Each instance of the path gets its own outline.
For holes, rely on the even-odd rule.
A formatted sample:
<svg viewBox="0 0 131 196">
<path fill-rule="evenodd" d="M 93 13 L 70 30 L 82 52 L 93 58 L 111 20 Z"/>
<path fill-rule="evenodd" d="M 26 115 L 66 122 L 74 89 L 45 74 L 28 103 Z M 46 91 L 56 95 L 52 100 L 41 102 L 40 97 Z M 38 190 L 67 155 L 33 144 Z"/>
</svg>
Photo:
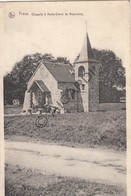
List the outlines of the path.
<svg viewBox="0 0 131 196">
<path fill-rule="evenodd" d="M 62 146 L 52 145 L 48 145 L 35 143 L 25 142 L 14 142 L 6 141 L 5 144 L 6 153 L 5 158 L 5 162 L 10 164 L 17 165 L 28 168 L 40 170 L 38 171 L 43 172 L 51 172 L 49 173 L 65 176 L 76 177 L 87 180 L 88 179 L 94 180 L 99 182 L 103 182 L 109 184 L 115 184 L 125 186 L 126 184 L 126 160 L 125 153 L 113 152 L 114 151 L 95 149 L 90 149 L 74 148 Z"/>
</svg>

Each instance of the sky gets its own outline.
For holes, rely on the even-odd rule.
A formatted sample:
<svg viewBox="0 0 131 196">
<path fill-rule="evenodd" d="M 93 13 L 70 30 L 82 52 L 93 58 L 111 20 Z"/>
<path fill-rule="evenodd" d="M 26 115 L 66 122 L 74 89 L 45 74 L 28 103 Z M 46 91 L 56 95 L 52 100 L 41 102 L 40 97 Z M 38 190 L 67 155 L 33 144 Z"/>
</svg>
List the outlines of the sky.
<svg viewBox="0 0 131 196">
<path fill-rule="evenodd" d="M 113 51 L 120 58 L 121 58 L 125 67 L 129 64 L 130 46 L 130 36 L 129 13 L 129 1 L 112 1 L 108 2 L 102 1 L 95 2 L 90 1 L 86 2 L 42 2 L 27 2 L 3 3 L 3 12 L 1 18 L 3 23 L 1 33 L 3 34 L 1 42 L 0 50 L 1 54 L 1 71 L 4 75 L 11 70 L 15 63 L 20 61 L 24 56 L 24 55 L 36 53 L 36 52 L 44 54 L 45 53 L 50 53 L 55 57 L 59 56 L 63 56 L 68 58 L 72 62 L 81 50 L 83 43 L 86 31 L 86 20 L 87 22 L 87 30 L 91 44 L 92 48 L 103 49 L 109 49 Z M 16 13 L 14 18 L 10 18 L 9 15 L 10 12 Z"/>
</svg>

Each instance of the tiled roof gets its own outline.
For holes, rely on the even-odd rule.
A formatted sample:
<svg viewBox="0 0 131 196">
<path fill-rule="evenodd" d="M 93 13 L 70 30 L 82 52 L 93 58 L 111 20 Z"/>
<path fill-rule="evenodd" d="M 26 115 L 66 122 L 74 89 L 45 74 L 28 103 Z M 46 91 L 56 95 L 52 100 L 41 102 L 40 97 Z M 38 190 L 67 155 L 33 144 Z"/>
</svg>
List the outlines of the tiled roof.
<svg viewBox="0 0 131 196">
<path fill-rule="evenodd" d="M 46 66 L 46 67 L 49 71 L 54 77 L 58 82 L 75 82 L 75 78 L 73 74 L 71 73 L 73 70 L 73 69 L 70 65 L 66 64 L 62 64 L 50 62 L 43 62 L 43 65 Z"/>
</svg>

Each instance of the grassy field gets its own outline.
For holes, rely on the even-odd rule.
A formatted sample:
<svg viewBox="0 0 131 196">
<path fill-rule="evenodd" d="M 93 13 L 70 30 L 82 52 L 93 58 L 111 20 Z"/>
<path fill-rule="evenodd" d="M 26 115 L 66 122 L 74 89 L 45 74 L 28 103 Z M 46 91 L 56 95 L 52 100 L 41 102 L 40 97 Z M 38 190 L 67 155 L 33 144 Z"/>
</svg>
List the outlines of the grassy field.
<svg viewBox="0 0 131 196">
<path fill-rule="evenodd" d="M 102 111 L 112 111 L 121 110 L 125 110 L 126 108 L 126 104 L 124 103 L 100 103 L 99 106 L 99 110 Z M 5 105 L 4 108 L 4 114 L 20 114 L 22 111 L 23 106 L 22 105 L 18 106 L 10 105 Z"/>
<path fill-rule="evenodd" d="M 99 106 L 99 110 L 101 111 L 105 110 L 106 111 L 113 111 L 122 110 L 126 110 L 126 103 L 100 103 Z"/>
<path fill-rule="evenodd" d="M 35 121 L 38 116 L 37 115 L 19 116 L 10 116 L 5 117 L 4 129 L 5 131 L 5 139 L 11 139 L 15 140 L 15 138 L 21 140 L 22 138 L 27 141 L 36 140 L 42 142 L 48 142 L 55 143 L 63 145 L 75 146 L 88 147 L 101 147 L 113 149 L 118 150 L 126 150 L 126 114 L 124 110 L 120 111 L 96 112 L 84 113 L 80 113 L 62 114 L 64 115 L 57 114 L 53 118 L 50 114 L 46 115 L 48 122 L 46 126 L 42 128 L 38 128 L 35 124 Z"/>
<path fill-rule="evenodd" d="M 20 114 L 22 111 L 22 105 L 19 106 L 7 105 L 5 106 L 4 107 L 4 114 Z"/>
<path fill-rule="evenodd" d="M 49 173 L 42 174 L 37 171 L 33 171 L 30 169 L 21 168 L 18 166 L 14 166 L 6 164 L 5 169 L 5 196 L 36 196 L 67 196 L 93 196 L 97 195 L 110 196 L 126 196 L 126 191 L 121 187 L 113 185 L 107 185 L 95 182 L 82 180 L 74 178 L 64 177 L 48 174 Z"/>
</svg>

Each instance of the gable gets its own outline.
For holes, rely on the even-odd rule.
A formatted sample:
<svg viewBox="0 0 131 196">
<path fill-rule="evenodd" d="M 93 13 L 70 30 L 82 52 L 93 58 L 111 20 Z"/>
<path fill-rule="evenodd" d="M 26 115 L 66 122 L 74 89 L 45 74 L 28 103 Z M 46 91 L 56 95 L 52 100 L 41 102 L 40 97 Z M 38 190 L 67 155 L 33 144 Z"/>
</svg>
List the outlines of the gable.
<svg viewBox="0 0 131 196">
<path fill-rule="evenodd" d="M 41 62 L 34 73 L 33 74 L 31 78 L 30 79 L 27 84 L 27 88 L 30 89 L 30 88 L 33 84 L 35 81 L 40 81 L 41 79 L 48 88 L 50 86 L 50 84 L 54 84 L 53 88 L 55 88 L 57 86 L 57 82 L 56 80 L 46 67 L 46 66 L 43 65 L 42 62 Z M 50 91 L 50 88 L 49 89 Z"/>
<path fill-rule="evenodd" d="M 34 89 L 36 88 L 36 85 L 38 89 L 39 88 L 41 91 L 42 92 L 49 92 L 49 90 L 42 80 L 35 80 L 33 84 L 31 85 L 33 86 L 30 86 L 29 90 Z"/>
</svg>

